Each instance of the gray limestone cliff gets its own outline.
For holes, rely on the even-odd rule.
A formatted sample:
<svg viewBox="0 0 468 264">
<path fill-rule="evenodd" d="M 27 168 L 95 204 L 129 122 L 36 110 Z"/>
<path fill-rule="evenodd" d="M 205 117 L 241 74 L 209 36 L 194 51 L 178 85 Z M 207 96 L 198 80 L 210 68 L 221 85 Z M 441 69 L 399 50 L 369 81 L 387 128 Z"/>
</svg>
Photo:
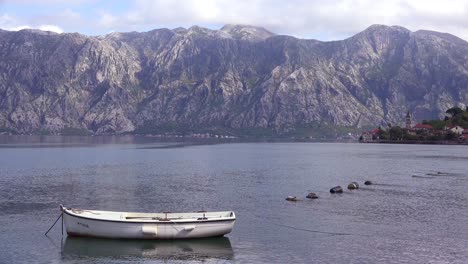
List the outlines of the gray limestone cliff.
<svg viewBox="0 0 468 264">
<path fill-rule="evenodd" d="M 107 35 L 94 37 L 77 34 L 59 34 L 34 30 L 24 30 L 13 32 L 0 30 L 0 128 L 25 133 L 40 131 L 58 132 L 65 128 L 85 129 L 97 134 L 130 132 L 144 128 L 179 127 L 186 129 L 221 128 L 231 129 L 268 128 L 279 133 L 315 123 L 343 126 L 377 125 L 383 122 L 400 123 L 409 109 L 416 119 L 441 118 L 446 109 L 458 104 L 468 104 L 468 43 L 452 35 L 428 31 L 411 32 L 403 27 L 374 25 L 352 37 L 341 41 L 326 42 L 276 35 L 260 27 L 227 25 L 218 31 L 195 26 L 188 29 L 159 29 L 147 32 L 112 33 Z"/>
</svg>

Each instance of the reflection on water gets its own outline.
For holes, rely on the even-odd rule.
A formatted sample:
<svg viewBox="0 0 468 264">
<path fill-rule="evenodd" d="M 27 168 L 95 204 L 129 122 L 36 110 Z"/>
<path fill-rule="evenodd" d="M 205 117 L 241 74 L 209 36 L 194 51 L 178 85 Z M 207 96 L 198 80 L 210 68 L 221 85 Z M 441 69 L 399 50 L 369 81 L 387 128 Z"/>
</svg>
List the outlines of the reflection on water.
<svg viewBox="0 0 468 264">
<path fill-rule="evenodd" d="M 232 260 L 234 255 L 229 238 L 223 237 L 201 239 L 181 240 L 123 240 L 105 239 L 82 237 L 67 237 L 63 249 L 62 256 L 66 259 L 72 259 L 77 257 L 98 258 L 131 257 L 155 259 L 186 260 L 204 260 L 209 259 Z"/>
<path fill-rule="evenodd" d="M 126 135 L 114 136 L 20 136 L 6 136 L 0 135 L 0 149 L 30 148 L 60 148 L 83 147 L 93 147 L 103 145 L 121 145 L 125 144 L 144 145 L 139 148 L 141 149 L 178 148 L 190 146 L 207 145 L 211 145 L 225 143 L 231 143 L 239 141 L 238 139 L 197 138 L 171 137 L 151 137 Z"/>
</svg>

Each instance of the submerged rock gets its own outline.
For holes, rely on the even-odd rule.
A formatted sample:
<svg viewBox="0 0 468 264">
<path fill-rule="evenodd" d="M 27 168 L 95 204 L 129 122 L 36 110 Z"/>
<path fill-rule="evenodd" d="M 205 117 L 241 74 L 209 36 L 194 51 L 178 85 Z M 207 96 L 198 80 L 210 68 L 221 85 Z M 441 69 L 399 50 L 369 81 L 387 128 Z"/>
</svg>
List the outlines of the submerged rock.
<svg viewBox="0 0 468 264">
<path fill-rule="evenodd" d="M 370 185 L 374 184 L 370 181 L 368 180 L 363 183 L 366 185 Z"/>
<path fill-rule="evenodd" d="M 288 201 L 292 201 L 296 202 L 297 201 L 301 201 L 301 199 L 300 199 L 295 196 L 289 196 L 285 199 Z"/>
<path fill-rule="evenodd" d="M 310 193 L 305 197 L 311 199 L 315 199 L 319 198 L 317 195 L 317 194 L 310 192 L 312 193 Z"/>
<path fill-rule="evenodd" d="M 348 185 L 348 189 L 351 190 L 359 189 L 359 184 L 357 182 L 353 182 Z"/>
<path fill-rule="evenodd" d="M 330 189 L 330 193 L 343 193 L 343 190 L 341 186 L 336 186 Z"/>
</svg>

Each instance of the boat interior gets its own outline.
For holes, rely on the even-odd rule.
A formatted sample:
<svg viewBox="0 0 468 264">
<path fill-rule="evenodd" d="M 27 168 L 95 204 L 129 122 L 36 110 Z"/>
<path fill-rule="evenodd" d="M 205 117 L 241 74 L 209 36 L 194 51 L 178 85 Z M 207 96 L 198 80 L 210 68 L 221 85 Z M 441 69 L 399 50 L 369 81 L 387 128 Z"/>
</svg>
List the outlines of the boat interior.
<svg viewBox="0 0 468 264">
<path fill-rule="evenodd" d="M 231 211 L 209 212 L 202 211 L 198 212 L 182 213 L 163 212 L 159 213 L 146 213 L 124 212 L 105 211 L 91 210 L 87 210 L 71 208 L 66 208 L 65 210 L 73 215 L 89 218 L 105 220 L 121 221 L 134 222 L 149 221 L 153 222 L 156 221 L 167 222 L 171 221 L 182 222 L 198 220 L 198 221 L 205 220 L 205 221 L 214 220 L 235 219 L 235 214 Z"/>
</svg>

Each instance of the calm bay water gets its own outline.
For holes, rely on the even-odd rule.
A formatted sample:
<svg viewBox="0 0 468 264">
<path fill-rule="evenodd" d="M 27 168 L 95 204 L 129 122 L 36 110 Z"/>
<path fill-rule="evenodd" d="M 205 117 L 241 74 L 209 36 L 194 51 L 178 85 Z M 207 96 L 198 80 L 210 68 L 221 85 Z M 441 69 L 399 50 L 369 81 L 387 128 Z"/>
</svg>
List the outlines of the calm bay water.
<svg viewBox="0 0 468 264">
<path fill-rule="evenodd" d="M 464 146 L 396 145 L 304 143 L 242 143 L 182 146 L 184 144 L 152 142 L 148 139 L 120 138 L 49 138 L 38 140 L 28 137 L 0 137 L 0 263 L 173 263 L 226 263 L 468 263 L 468 148 Z M 48 238 L 43 235 L 58 216 L 60 203 L 67 206 L 91 209 L 146 212 L 163 211 L 234 210 L 238 219 L 232 233 L 221 239 L 178 241 L 126 241 L 61 237 L 59 224 L 52 230 Z M 359 181 L 363 188 L 332 196 L 327 190 L 336 185 L 345 186 L 352 181 Z M 321 198 L 294 203 L 283 200 L 288 195 L 304 196 L 311 191 L 317 193 Z M 363 180 L 372 180 L 377 185 L 363 186 Z"/>
</svg>

